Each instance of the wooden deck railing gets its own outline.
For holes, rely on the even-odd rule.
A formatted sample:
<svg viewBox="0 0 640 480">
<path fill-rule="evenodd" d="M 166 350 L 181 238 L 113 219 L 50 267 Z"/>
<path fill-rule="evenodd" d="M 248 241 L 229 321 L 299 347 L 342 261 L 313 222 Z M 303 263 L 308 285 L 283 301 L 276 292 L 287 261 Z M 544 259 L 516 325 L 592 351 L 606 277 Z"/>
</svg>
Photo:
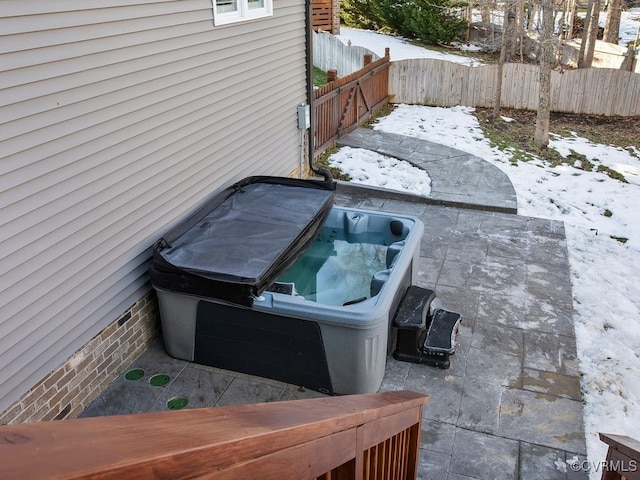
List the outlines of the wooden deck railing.
<svg viewBox="0 0 640 480">
<path fill-rule="evenodd" d="M 627 436 L 611 434 L 606 434 L 600 433 L 599 436 L 602 441 L 609 445 L 607 456 L 604 466 L 602 476 L 602 480 L 640 480 L 640 441 L 634 439 Z"/>
<path fill-rule="evenodd" d="M 77 419 L 62 421 L 0 426 L 0 475 L 2 479 L 122 479 L 126 478 L 217 479 L 366 479 L 416 479 L 422 408 L 428 397 L 409 391 L 372 394 L 236 406 Z"/>
</svg>

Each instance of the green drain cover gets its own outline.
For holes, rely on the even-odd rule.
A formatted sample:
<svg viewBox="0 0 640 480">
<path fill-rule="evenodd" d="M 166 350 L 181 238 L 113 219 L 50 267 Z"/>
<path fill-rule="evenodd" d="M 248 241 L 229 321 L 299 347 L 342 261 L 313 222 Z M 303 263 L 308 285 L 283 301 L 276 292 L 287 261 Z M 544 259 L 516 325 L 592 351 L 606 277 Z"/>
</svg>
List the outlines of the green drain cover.
<svg viewBox="0 0 640 480">
<path fill-rule="evenodd" d="M 163 386 L 169 383 L 170 379 L 171 378 L 167 375 L 163 374 L 159 374 L 152 376 L 149 381 L 151 385 L 156 386 L 156 387 Z"/>
<path fill-rule="evenodd" d="M 141 379 L 144 375 L 144 370 L 140 369 L 133 369 L 128 371 L 125 375 L 125 379 L 130 380 L 137 380 Z"/>
<path fill-rule="evenodd" d="M 183 408 L 188 404 L 188 400 L 184 397 L 176 397 L 169 399 L 167 402 L 167 408 L 171 410 L 178 410 Z"/>
</svg>

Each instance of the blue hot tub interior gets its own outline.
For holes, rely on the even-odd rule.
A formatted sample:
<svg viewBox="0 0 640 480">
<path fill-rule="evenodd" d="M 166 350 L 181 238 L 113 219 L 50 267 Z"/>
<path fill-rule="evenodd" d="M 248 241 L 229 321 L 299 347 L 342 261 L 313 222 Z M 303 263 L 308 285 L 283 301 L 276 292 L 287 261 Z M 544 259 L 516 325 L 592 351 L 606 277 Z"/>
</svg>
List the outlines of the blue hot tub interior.
<svg viewBox="0 0 640 480">
<path fill-rule="evenodd" d="M 388 277 L 398 255 L 405 243 L 405 239 L 410 230 L 408 223 L 393 217 L 369 214 L 359 211 L 338 209 L 334 208 L 308 250 L 277 280 L 281 284 L 288 284 L 292 294 L 302 296 L 307 300 L 326 305 L 344 306 L 355 304 L 377 295 Z"/>
</svg>

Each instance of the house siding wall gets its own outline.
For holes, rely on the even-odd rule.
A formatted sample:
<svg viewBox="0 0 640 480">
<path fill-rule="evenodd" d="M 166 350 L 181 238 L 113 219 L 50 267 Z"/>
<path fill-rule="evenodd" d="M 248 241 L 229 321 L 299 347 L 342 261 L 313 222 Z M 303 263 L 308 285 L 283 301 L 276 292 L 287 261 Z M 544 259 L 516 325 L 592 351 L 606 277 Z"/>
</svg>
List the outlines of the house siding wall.
<svg viewBox="0 0 640 480">
<path fill-rule="evenodd" d="M 0 415 L 0 425 L 14 423 L 57 420 L 76 417 L 80 413 L 112 382 L 127 369 L 131 362 L 147 349 L 157 337 L 159 327 L 157 298 L 153 290 L 133 305 L 122 315 L 84 345 L 61 365 L 48 374 L 17 401 Z"/>
<path fill-rule="evenodd" d="M 30 0 L 4 0 L 0 22 L 0 371 L 0 412 L 8 408 L 149 292 L 147 269 L 151 244 L 213 191 L 251 174 L 290 175 L 298 166 L 300 149 L 295 106 L 305 101 L 305 17 L 303 0 L 274 0 L 274 17 L 217 27 L 213 25 L 211 0 L 154 1 L 150 0 Z"/>
</svg>

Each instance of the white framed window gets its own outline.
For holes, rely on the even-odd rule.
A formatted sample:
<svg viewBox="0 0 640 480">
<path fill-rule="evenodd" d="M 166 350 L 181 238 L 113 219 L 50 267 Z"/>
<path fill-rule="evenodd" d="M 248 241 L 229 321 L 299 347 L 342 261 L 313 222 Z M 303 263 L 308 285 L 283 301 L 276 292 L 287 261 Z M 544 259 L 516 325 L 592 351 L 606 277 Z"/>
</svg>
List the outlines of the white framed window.
<svg viewBox="0 0 640 480">
<path fill-rule="evenodd" d="M 271 16 L 273 13 L 273 0 L 212 0 L 214 21 L 214 25 L 220 25 Z"/>
</svg>

